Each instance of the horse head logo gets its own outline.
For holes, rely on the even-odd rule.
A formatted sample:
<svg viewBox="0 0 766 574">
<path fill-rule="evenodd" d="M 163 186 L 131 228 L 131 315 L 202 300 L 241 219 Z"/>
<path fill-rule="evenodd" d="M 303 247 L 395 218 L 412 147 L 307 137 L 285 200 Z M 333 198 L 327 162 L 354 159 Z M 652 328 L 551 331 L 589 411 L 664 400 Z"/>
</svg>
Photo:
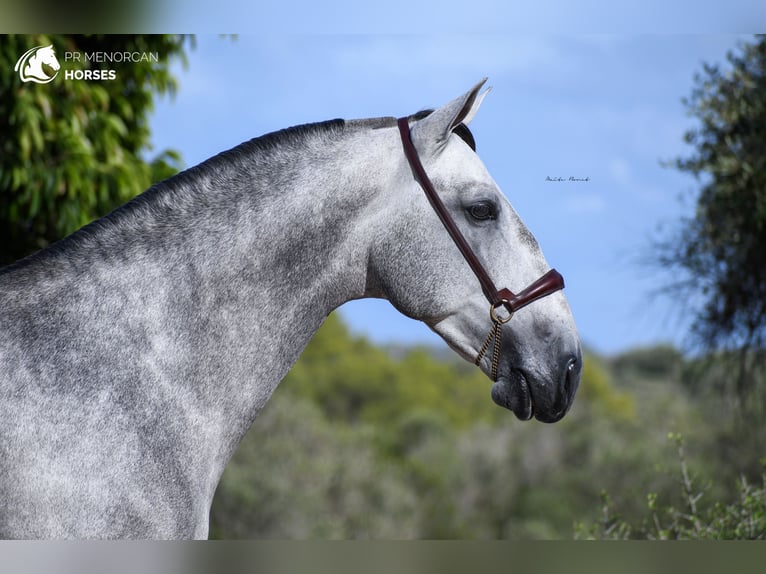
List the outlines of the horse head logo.
<svg viewBox="0 0 766 574">
<path fill-rule="evenodd" d="M 30 49 L 21 56 L 14 67 L 14 71 L 18 72 L 22 82 L 32 82 L 42 84 L 50 83 L 56 76 L 60 69 L 60 65 L 56 57 L 53 44 L 46 47 L 40 46 Z M 50 76 L 43 68 L 43 64 L 54 71 Z"/>
</svg>

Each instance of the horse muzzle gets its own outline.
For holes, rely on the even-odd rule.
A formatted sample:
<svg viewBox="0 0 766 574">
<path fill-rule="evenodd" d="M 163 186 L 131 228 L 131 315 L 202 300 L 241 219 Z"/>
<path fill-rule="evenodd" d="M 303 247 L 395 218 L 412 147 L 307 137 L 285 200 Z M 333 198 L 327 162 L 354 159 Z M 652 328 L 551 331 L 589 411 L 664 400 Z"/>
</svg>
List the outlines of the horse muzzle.
<svg viewBox="0 0 766 574">
<path fill-rule="evenodd" d="M 513 369 L 508 373 L 499 375 L 491 390 L 491 397 L 496 404 L 510 410 L 522 421 L 527 421 L 533 417 L 544 423 L 553 423 L 562 419 L 572 405 L 580 381 L 582 369 L 582 357 L 579 348 L 576 354 L 565 356 L 560 364 L 554 381 L 541 381 L 520 369 Z"/>
</svg>

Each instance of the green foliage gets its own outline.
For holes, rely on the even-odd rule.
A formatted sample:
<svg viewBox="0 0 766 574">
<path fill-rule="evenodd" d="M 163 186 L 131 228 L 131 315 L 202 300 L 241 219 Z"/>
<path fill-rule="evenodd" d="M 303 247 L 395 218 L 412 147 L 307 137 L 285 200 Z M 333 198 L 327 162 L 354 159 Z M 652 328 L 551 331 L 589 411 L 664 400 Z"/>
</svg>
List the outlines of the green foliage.
<svg viewBox="0 0 766 574">
<path fill-rule="evenodd" d="M 660 345 L 652 347 L 634 349 L 619 355 L 610 362 L 616 376 L 622 379 L 674 379 L 679 377 L 683 361 L 683 356 L 677 349 L 670 345 Z"/>
<path fill-rule="evenodd" d="M 694 215 L 682 221 L 679 234 L 660 249 L 660 263 L 677 271 L 687 279 L 676 286 L 681 300 L 700 300 L 694 328 L 697 339 L 708 348 L 722 346 L 758 348 L 763 347 L 766 320 L 766 36 L 757 36 L 754 41 L 727 55 L 728 66 L 704 65 L 703 72 L 695 76 L 695 85 L 690 98 L 684 101 L 690 114 L 698 120 L 698 128 L 688 131 L 684 139 L 696 149 L 690 157 L 676 159 L 672 166 L 696 176 L 701 186 Z"/>
<path fill-rule="evenodd" d="M 634 420 L 636 416 L 636 407 L 634 399 L 628 394 L 615 388 L 605 367 L 594 355 L 584 362 L 581 386 L 579 396 L 584 398 L 587 403 L 596 409 L 598 415 L 627 420 Z"/>
<path fill-rule="evenodd" d="M 707 354 L 687 363 L 682 370 L 682 380 L 691 392 L 702 395 L 708 395 L 716 404 L 717 411 L 731 411 L 741 417 L 746 424 L 758 424 L 766 413 L 766 349 L 741 348 L 733 351 L 725 350 Z"/>
<path fill-rule="evenodd" d="M 705 397 L 692 394 L 677 379 L 687 363 L 678 353 L 666 348 L 656 349 L 659 365 L 650 362 L 654 352 L 645 350 L 606 361 L 586 352 L 582 385 L 571 413 L 558 424 L 522 423 L 490 401 L 486 376 L 424 349 L 391 353 L 351 334 L 336 315 L 330 316 L 257 420 L 225 473 L 213 505 L 213 534 L 222 538 L 276 537 L 281 538 L 571 538 L 574 524 L 579 524 L 578 537 L 645 537 L 652 533 L 647 516 L 647 493 L 655 493 L 661 526 L 670 532 L 677 528 L 664 508 L 683 508 L 686 498 L 676 479 L 677 456 L 666 447 L 668 432 L 685 434 L 699 462 L 694 472 L 709 476 L 705 497 L 718 501 L 727 521 L 719 520 L 721 536 L 734 535 L 738 476 L 753 484 L 752 461 L 763 455 L 760 442 L 743 440 L 742 430 L 721 420 L 713 427 L 700 414 L 708 411 Z M 747 501 L 757 500 L 758 489 L 749 488 Z"/>
<path fill-rule="evenodd" d="M 684 440 L 682 435 L 671 433 L 667 437 L 675 445 L 680 465 L 680 483 L 683 502 L 680 508 L 674 505 L 660 506 L 658 493 L 650 492 L 646 498 L 648 515 L 637 525 L 631 525 L 613 510 L 613 503 L 607 492 L 602 493 L 601 517 L 589 527 L 582 523 L 577 525 L 576 536 L 580 538 L 599 539 L 618 539 L 641 538 L 664 540 L 761 540 L 766 539 L 766 471 L 762 474 L 760 487 L 752 486 L 744 476 L 739 479 L 737 497 L 731 504 L 718 501 L 705 504 L 705 490 L 698 490 L 689 469 L 684 450 Z"/>
<path fill-rule="evenodd" d="M 125 36 L 55 36 L 9 35 L 0 38 L 0 131 L 3 135 L 0 152 L 0 263 L 8 263 L 47 245 L 111 210 L 179 169 L 181 159 L 176 151 L 165 150 L 146 160 L 150 148 L 149 116 L 155 96 L 175 93 L 176 83 L 168 68 L 174 59 L 183 59 L 188 38 L 173 35 Z M 76 52 L 157 52 L 159 62 L 131 62 L 89 65 L 115 68 L 117 75 L 114 81 L 64 81 L 64 72 L 74 64 L 64 61 L 63 53 Z M 62 70 L 51 84 L 22 84 L 14 71 L 15 62 L 27 50 L 37 45 L 54 45 Z M 78 69 L 89 63 L 76 63 Z"/>
<path fill-rule="evenodd" d="M 357 422 L 391 424 L 408 412 L 420 408 L 436 411 L 452 425 L 462 427 L 483 420 L 487 421 L 498 420 L 498 412 L 487 408 L 491 382 L 475 368 L 467 377 L 454 364 L 436 361 L 427 350 L 415 348 L 406 351 L 401 359 L 396 359 L 384 350 L 359 337 L 351 337 L 337 315 L 332 314 L 308 345 L 301 359 L 281 384 L 291 392 L 316 402 L 327 416 L 335 421 L 349 423 Z"/>
<path fill-rule="evenodd" d="M 278 391 L 256 423 L 254 430 L 242 444 L 229 465 L 219 486 L 211 514 L 211 538 L 410 538 L 415 536 L 418 517 L 418 502 L 397 469 L 376 458 L 368 447 L 369 437 L 362 433 L 350 433 L 340 430 L 326 419 L 317 406 L 305 400 L 293 398 Z"/>
</svg>

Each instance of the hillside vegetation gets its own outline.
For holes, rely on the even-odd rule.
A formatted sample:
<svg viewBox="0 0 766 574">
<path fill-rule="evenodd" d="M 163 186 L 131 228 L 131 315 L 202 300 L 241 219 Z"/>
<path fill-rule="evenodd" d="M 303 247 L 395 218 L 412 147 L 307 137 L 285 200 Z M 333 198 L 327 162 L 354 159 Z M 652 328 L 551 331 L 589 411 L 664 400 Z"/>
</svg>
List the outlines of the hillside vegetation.
<svg viewBox="0 0 766 574">
<path fill-rule="evenodd" d="M 571 413 L 559 424 L 522 423 L 490 401 L 487 377 L 458 358 L 445 360 L 423 347 L 392 353 L 350 333 L 336 314 L 332 316 L 317 334 L 253 426 L 226 471 L 212 507 L 211 535 L 223 538 L 491 538 L 536 539 L 584 537 L 613 538 L 709 537 L 754 538 L 766 535 L 761 462 L 766 443 L 760 426 L 745 428 L 735 409 L 696 391 L 692 379 L 699 370 L 672 347 L 640 349 L 609 359 L 586 353 L 583 382 Z"/>
</svg>

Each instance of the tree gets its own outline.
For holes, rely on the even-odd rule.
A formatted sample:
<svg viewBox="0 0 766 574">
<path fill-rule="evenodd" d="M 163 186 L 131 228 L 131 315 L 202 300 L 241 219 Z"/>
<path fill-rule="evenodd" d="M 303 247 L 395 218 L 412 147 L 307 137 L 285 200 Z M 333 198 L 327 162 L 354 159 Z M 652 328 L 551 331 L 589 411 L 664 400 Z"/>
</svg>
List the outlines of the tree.
<svg viewBox="0 0 766 574">
<path fill-rule="evenodd" d="M 707 350 L 735 350 L 738 364 L 734 385 L 742 402 L 752 390 L 752 377 L 748 376 L 747 365 L 751 362 L 751 353 L 763 349 L 766 342 L 766 36 L 757 36 L 752 44 L 741 44 L 727 55 L 728 66 L 705 64 L 702 72 L 695 76 L 692 96 L 684 101 L 690 115 L 698 120 L 699 126 L 685 133 L 685 141 L 695 147 L 695 153 L 688 157 L 675 159 L 671 166 L 695 176 L 700 185 L 694 215 L 682 220 L 678 234 L 660 245 L 660 263 L 685 278 L 674 286 L 682 300 L 699 302 L 693 325 L 693 340 Z"/>
<path fill-rule="evenodd" d="M 183 36 L 165 35 L 45 36 L 0 36 L 0 240 L 0 264 L 10 262 L 49 244 L 118 206 L 156 182 L 175 173 L 180 168 L 180 156 L 176 151 L 164 150 L 149 160 L 150 144 L 149 117 L 156 95 L 174 94 L 176 82 L 169 69 L 174 60 L 184 60 L 184 48 L 193 40 Z M 20 56 L 33 47 L 53 45 L 61 67 L 60 74 L 49 84 L 22 83 L 14 67 Z M 64 54 L 76 52 L 82 54 L 101 52 L 111 54 L 156 54 L 158 61 L 97 62 L 83 59 L 80 63 L 66 62 Z M 100 80 L 68 79 L 64 76 L 65 69 L 115 69 L 115 79 Z"/>
</svg>

